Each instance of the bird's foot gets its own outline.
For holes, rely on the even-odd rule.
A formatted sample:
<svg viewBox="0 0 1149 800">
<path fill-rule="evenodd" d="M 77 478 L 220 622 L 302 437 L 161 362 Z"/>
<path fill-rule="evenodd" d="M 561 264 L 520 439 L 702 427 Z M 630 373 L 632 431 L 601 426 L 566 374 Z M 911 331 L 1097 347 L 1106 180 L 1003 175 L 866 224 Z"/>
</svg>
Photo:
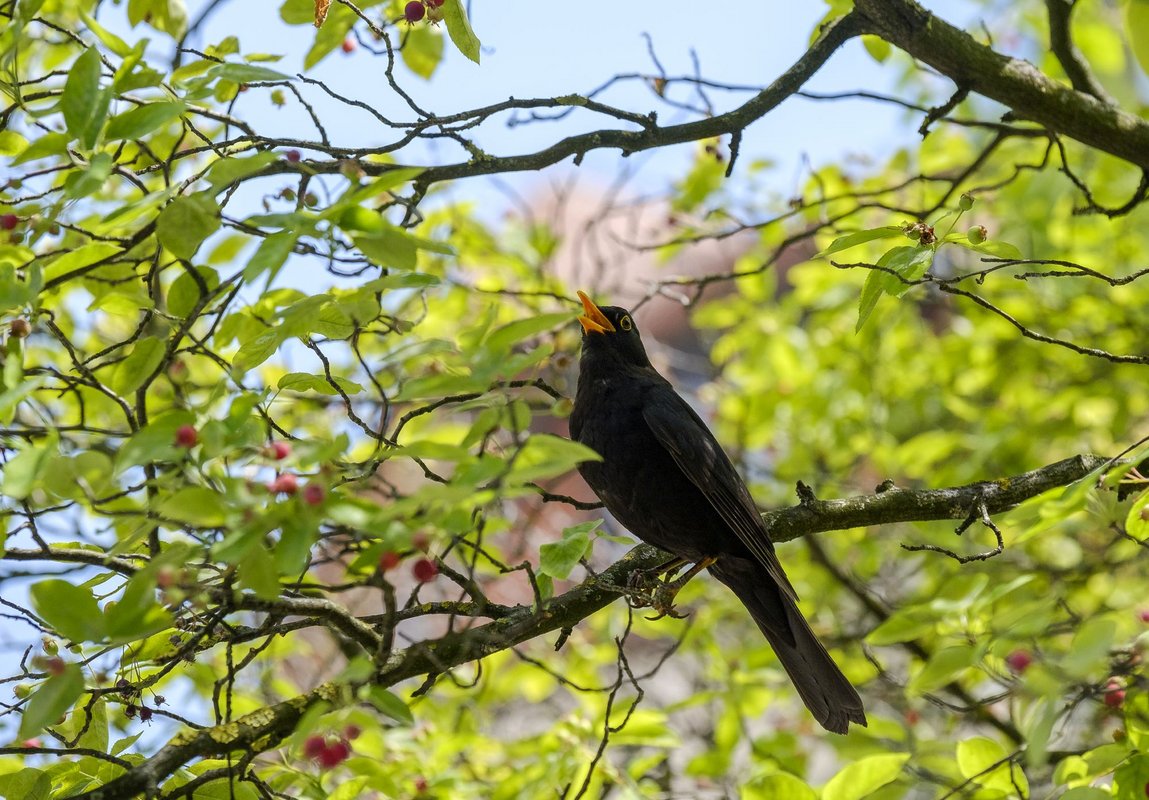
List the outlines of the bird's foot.
<svg viewBox="0 0 1149 800">
<path fill-rule="evenodd" d="M 656 612 L 656 616 L 647 619 L 656 620 L 666 617 L 678 619 L 685 618 L 686 614 L 678 613 L 674 607 L 674 601 L 679 591 L 699 572 L 713 564 L 718 559 L 712 557 L 703 559 L 695 564 L 682 576 L 674 580 L 662 581 L 650 592 L 650 607 Z"/>
</svg>

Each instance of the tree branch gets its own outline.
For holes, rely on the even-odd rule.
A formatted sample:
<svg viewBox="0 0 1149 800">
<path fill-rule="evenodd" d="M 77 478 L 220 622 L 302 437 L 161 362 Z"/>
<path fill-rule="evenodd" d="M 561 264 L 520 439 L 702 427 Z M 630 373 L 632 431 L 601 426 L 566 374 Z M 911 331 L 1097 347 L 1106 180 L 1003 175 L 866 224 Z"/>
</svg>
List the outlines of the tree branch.
<svg viewBox="0 0 1149 800">
<path fill-rule="evenodd" d="M 815 499 L 808 491 L 798 505 L 763 514 L 772 541 L 783 542 L 814 533 L 895 522 L 965 519 L 979 499 L 990 514 L 1003 511 L 1048 490 L 1073 483 L 1112 460 L 1094 455 L 1080 455 L 1013 477 L 938 490 L 914 490 L 893 488 L 871 495 L 824 501 Z M 653 568 L 666 560 L 666 554 L 648 545 L 639 545 L 606 570 L 547 602 L 541 612 L 532 606 L 518 606 L 502 618 L 474 628 L 458 631 L 395 652 L 378 670 L 372 682 L 388 687 L 417 676 L 438 674 L 555 631 L 569 629 L 618 598 L 633 571 Z M 99 788 L 77 795 L 75 800 L 125 800 L 154 789 L 181 766 L 195 759 L 243 751 L 272 749 L 292 733 L 302 716 L 319 702 L 339 706 L 352 702 L 365 683 L 331 682 L 297 697 L 260 709 L 234 721 L 178 735 L 152 757 Z"/>
<path fill-rule="evenodd" d="M 1048 14 L 1050 49 L 1058 60 L 1074 88 L 1078 91 L 1091 95 L 1100 101 L 1109 105 L 1115 104 L 1114 100 L 1091 72 L 1083 56 L 1073 42 L 1070 31 L 1070 18 L 1075 6 L 1076 0 L 1045 0 Z"/>
<path fill-rule="evenodd" d="M 1046 75 L 1029 62 L 1005 56 L 976 41 L 968 34 L 927 11 L 913 0 L 856 0 L 855 11 L 862 16 L 864 31 L 880 37 L 947 76 L 958 85 L 1004 104 L 1022 117 L 1067 135 L 1082 143 L 1142 167 L 1149 167 L 1149 123 L 1093 96 L 1066 86 Z"/>
</svg>

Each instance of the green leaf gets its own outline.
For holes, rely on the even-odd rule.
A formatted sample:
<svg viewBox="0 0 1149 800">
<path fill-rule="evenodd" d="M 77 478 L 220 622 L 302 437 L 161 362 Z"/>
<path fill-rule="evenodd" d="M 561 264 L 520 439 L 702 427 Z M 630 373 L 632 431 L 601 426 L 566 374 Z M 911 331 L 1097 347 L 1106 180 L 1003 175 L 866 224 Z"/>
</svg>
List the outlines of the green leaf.
<svg viewBox="0 0 1149 800">
<path fill-rule="evenodd" d="M 977 648 L 967 645 L 955 645 L 938 650 L 931 657 L 925 666 L 908 684 L 907 691 L 912 694 L 923 694 L 939 688 L 954 680 L 959 674 L 977 662 L 981 658 Z"/>
<path fill-rule="evenodd" d="M 933 631 L 937 621 L 934 615 L 925 609 L 909 607 L 900 609 L 890 616 L 866 636 L 866 641 L 872 646 L 882 646 L 914 640 Z"/>
<path fill-rule="evenodd" d="M 889 56 L 892 49 L 890 44 L 880 37 L 873 35 L 862 35 L 862 42 L 868 54 L 878 63 L 884 63 Z"/>
<path fill-rule="evenodd" d="M 0 776 L 0 794 L 9 799 L 16 798 L 20 800 L 51 800 L 52 780 L 48 772 L 32 768 L 24 768 Z"/>
<path fill-rule="evenodd" d="M 76 740 L 76 747 L 83 747 L 102 752 L 107 752 L 109 741 L 109 733 L 106 701 L 100 698 L 89 704 L 80 704 L 59 728 L 59 732 L 68 740 Z"/>
<path fill-rule="evenodd" d="M 315 375 L 308 373 L 294 372 L 283 375 L 277 383 L 277 387 L 282 390 L 298 392 L 302 393 L 311 391 L 326 395 L 335 395 L 339 393 L 327 380 L 325 376 Z M 344 378 L 333 376 L 335 382 L 346 394 L 356 394 L 364 390 L 361 385 Z"/>
<path fill-rule="evenodd" d="M 75 199 L 86 197 L 102 189 L 113 169 L 114 164 L 111 154 L 102 152 L 94 154 L 86 169 L 69 174 L 65 181 L 65 190 L 67 197 Z"/>
<path fill-rule="evenodd" d="M 61 674 L 50 677 L 34 691 L 25 707 L 17 739 L 26 739 L 34 737 L 68 711 L 84 691 L 84 681 L 80 666 L 74 663 L 68 663 Z"/>
<path fill-rule="evenodd" d="M 203 287 L 210 293 L 218 287 L 220 282 L 218 272 L 213 268 L 205 266 L 194 267 L 196 274 L 186 271 L 174 280 L 168 292 L 167 303 L 168 312 L 178 317 L 185 318 L 191 314 L 199 303 L 204 300 Z"/>
<path fill-rule="evenodd" d="M 904 281 L 914 281 L 920 278 L 932 262 L 935 252 L 932 248 L 916 246 L 900 246 L 887 251 L 878 261 L 876 266 L 893 270 L 897 275 L 892 275 L 882 269 L 869 270 L 859 301 L 859 314 L 854 332 L 860 331 L 883 293 L 899 298 L 911 287 Z"/>
<path fill-rule="evenodd" d="M 238 577 L 240 585 L 261 598 L 271 600 L 278 598 L 280 593 L 279 577 L 274 559 L 264 546 L 254 546 L 248 550 L 243 558 L 238 564 Z"/>
<path fill-rule="evenodd" d="M 191 259 L 199 248 L 203 241 L 220 227 L 220 209 L 209 193 L 202 192 L 188 196 L 177 198 L 160 213 L 156 226 L 156 234 L 162 244 L 178 258 Z"/>
<path fill-rule="evenodd" d="M 113 644 L 133 642 L 167 629 L 173 624 L 171 614 L 156 601 L 156 567 L 152 566 L 135 574 L 128 582 L 120 599 L 106 611 L 107 634 Z"/>
<path fill-rule="evenodd" d="M 1125 22 L 1125 30 L 1132 50 L 1143 72 L 1149 76 L 1149 3 L 1144 0 L 1130 0 L 1124 4 Z"/>
<path fill-rule="evenodd" d="M 18 386 L 8 389 L 0 394 L 0 423 L 7 424 L 12 420 L 15 410 L 22 401 L 42 387 L 48 379 L 44 376 L 37 376 L 29 380 L 25 381 Z"/>
<path fill-rule="evenodd" d="M 1061 669 L 1074 678 L 1087 679 L 1104 673 L 1108 669 L 1109 652 L 1114 642 L 1117 630 L 1116 623 L 1111 619 L 1103 617 L 1095 617 L 1086 620 L 1076 633 L 1071 643 L 1066 656 L 1060 662 Z"/>
<path fill-rule="evenodd" d="M 1136 497 L 1126 517 L 1125 524 L 1126 533 L 1141 542 L 1149 541 L 1149 490 L 1146 490 Z"/>
<path fill-rule="evenodd" d="M 410 726 L 414 724 L 414 718 L 410 709 L 404 701 L 392 692 L 380 686 L 371 686 L 368 692 L 368 699 L 378 710 L 400 724 Z"/>
<path fill-rule="evenodd" d="M 893 781 L 901 774 L 902 767 L 910 758 L 910 754 L 882 754 L 863 758 L 847 766 L 835 775 L 822 790 L 822 800 L 858 800 L 865 797 Z"/>
<path fill-rule="evenodd" d="M 741 795 L 742 800 L 817 800 L 818 795 L 810 786 L 796 776 L 786 773 L 778 773 L 764 778 L 755 780 L 743 788 Z"/>
<path fill-rule="evenodd" d="M 417 265 L 417 246 L 412 236 L 398 228 L 387 225 L 376 232 L 354 235 L 353 240 L 360 251 L 376 265 L 384 267 L 393 267 L 405 270 L 414 270 Z"/>
<path fill-rule="evenodd" d="M 477 64 L 480 63 L 480 49 L 481 43 L 471 27 L 461 0 L 447 0 L 441 8 L 446 26 L 451 39 L 462 54 Z"/>
<path fill-rule="evenodd" d="M 587 531 L 576 528 L 567 528 L 563 533 L 563 537 L 558 541 L 541 545 L 539 569 L 542 573 L 558 579 L 566 579 L 574 567 L 587 552 L 590 542 L 590 537 Z"/>
<path fill-rule="evenodd" d="M 12 157 L 18 156 L 24 152 L 30 144 L 24 136 L 14 131 L 4 130 L 0 132 L 0 156 Z"/>
<path fill-rule="evenodd" d="M 278 160 L 278 156 L 272 151 L 258 153 L 249 157 L 229 157 L 221 159 L 213 163 L 206 176 L 210 183 L 213 190 L 217 191 L 260 171 L 270 164 Z"/>
<path fill-rule="evenodd" d="M 122 251 L 120 246 L 106 242 L 93 242 L 66 253 L 50 263 L 44 271 L 44 281 L 49 282 L 70 276 L 74 273 L 92 265 L 100 262 Z"/>
<path fill-rule="evenodd" d="M 176 411 L 157 418 L 129 438 L 121 447 L 116 457 L 116 470 L 117 474 L 130 467 L 141 466 L 158 461 L 170 461 L 182 457 L 183 451 L 174 445 L 176 432 L 181 425 L 194 423 L 194 416 L 188 411 Z"/>
<path fill-rule="evenodd" d="M 412 27 L 407 34 L 404 45 L 400 51 L 404 64 L 417 76 L 429 80 L 442 60 L 444 49 L 444 39 L 437 29 L 429 25 L 418 25 Z"/>
<path fill-rule="evenodd" d="M 245 267 L 243 275 L 245 281 L 251 281 L 270 270 L 269 282 L 273 280 L 291 252 L 299 236 L 299 232 L 286 230 L 270 235 L 261 242 L 257 250 Z"/>
<path fill-rule="evenodd" d="M 33 606 L 39 615 L 59 634 L 76 643 L 99 642 L 104 638 L 106 629 L 104 616 L 90 589 L 59 579 L 49 579 L 33 584 L 30 590 Z"/>
<path fill-rule="evenodd" d="M 488 350 L 498 353 L 507 350 L 513 345 L 535 335 L 572 322 L 577 315 L 573 312 L 560 312 L 534 316 L 512 322 L 497 329 L 486 338 L 484 345 Z"/>
<path fill-rule="evenodd" d="M 94 48 L 87 48 L 75 61 L 68 73 L 60 103 L 67 131 L 73 139 L 83 139 L 91 125 L 99 109 L 99 85 L 101 65 L 98 51 Z"/>
<path fill-rule="evenodd" d="M 1059 796 L 1058 800 L 1113 800 L 1114 795 L 1100 788 L 1088 786 L 1071 788 L 1070 790 Z"/>
<path fill-rule="evenodd" d="M 830 245 L 814 257 L 825 258 L 833 254 L 846 250 L 864 243 L 881 239 L 892 238 L 904 235 L 903 228 L 896 226 L 886 226 L 878 228 L 858 231 L 838 237 L 832 241 Z"/>
<path fill-rule="evenodd" d="M 110 388 L 121 396 L 130 394 L 139 388 L 155 371 L 163 361 L 166 351 L 166 341 L 153 337 L 146 337 L 137 341 L 129 355 L 116 365 L 109 383 Z"/>
<path fill-rule="evenodd" d="M 1014 785 L 1022 788 L 1022 797 L 1028 796 L 1028 787 L 1024 774 L 1020 768 L 1015 769 L 1013 763 L 1005 760 L 1008 752 L 999 743 L 984 737 L 971 737 L 958 743 L 956 753 L 958 767 L 963 777 L 990 790 L 1002 791 L 1002 796 L 1015 796 Z"/>
<path fill-rule="evenodd" d="M 112 118 L 107 126 L 106 137 L 110 140 L 128 140 L 141 138 L 180 117 L 187 108 L 183 102 L 159 102 L 139 106 Z"/>
<path fill-rule="evenodd" d="M 234 63 L 222 63 L 208 70 L 208 75 L 214 78 L 220 78 L 243 84 L 262 82 L 275 82 L 290 81 L 291 77 L 283 73 L 268 68 L 250 64 Z"/>
<path fill-rule="evenodd" d="M 221 527 L 226 521 L 225 499 L 220 495 L 205 487 L 192 486 L 181 489 L 161 501 L 157 510 L 161 517 L 199 527 Z"/>
<path fill-rule="evenodd" d="M 18 500 L 26 499 L 37 488 L 51 457 L 58 452 L 58 434 L 54 429 L 48 436 L 36 443 L 30 443 L 4 465 L 2 483 L 0 483 L 0 494 Z"/>
<path fill-rule="evenodd" d="M 601 456 L 590 448 L 577 442 L 550 434 L 534 434 L 529 438 L 515 455 L 513 468 L 507 476 L 508 483 L 520 483 L 563 474 L 579 464 L 588 461 L 602 461 Z"/>
<path fill-rule="evenodd" d="M 123 39 L 101 26 L 92 16 L 81 8 L 78 13 L 85 24 L 109 50 L 121 58 L 126 56 L 133 51 Z"/>
</svg>

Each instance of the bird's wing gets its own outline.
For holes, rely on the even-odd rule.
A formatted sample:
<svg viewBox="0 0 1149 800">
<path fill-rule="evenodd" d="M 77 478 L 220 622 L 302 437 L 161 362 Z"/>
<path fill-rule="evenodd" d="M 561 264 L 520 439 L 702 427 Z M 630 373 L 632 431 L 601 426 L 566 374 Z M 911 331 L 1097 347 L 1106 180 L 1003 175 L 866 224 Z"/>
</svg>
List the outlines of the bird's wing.
<svg viewBox="0 0 1149 800">
<path fill-rule="evenodd" d="M 798 599 L 776 556 L 752 497 L 730 460 L 702 420 L 686 402 L 667 385 L 649 393 L 643 408 L 644 419 L 657 439 L 692 483 L 701 491 L 721 517 L 782 589 L 794 600 Z"/>
</svg>

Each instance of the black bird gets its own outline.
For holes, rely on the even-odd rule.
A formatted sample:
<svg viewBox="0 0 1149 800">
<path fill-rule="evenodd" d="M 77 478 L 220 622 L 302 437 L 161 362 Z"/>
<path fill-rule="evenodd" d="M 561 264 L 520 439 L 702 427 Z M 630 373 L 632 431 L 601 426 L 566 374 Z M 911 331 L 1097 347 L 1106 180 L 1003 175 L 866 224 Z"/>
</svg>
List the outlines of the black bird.
<svg viewBox="0 0 1149 800">
<path fill-rule="evenodd" d="M 704 568 L 736 593 L 768 640 L 811 713 L 827 730 L 845 734 L 850 722 L 867 725 L 862 700 L 813 633 L 797 606 L 797 595 L 784 572 L 751 495 L 729 459 L 703 421 L 651 365 L 633 320 L 625 308 L 596 306 L 582 291 L 578 293 L 586 312 L 579 318 L 583 331 L 580 371 L 570 426 L 572 437 L 600 454 L 603 460 L 580 465 L 580 474 L 619 522 L 641 539 L 675 556 L 679 565 L 693 561 L 694 567 L 672 585 L 675 589 Z"/>
</svg>

